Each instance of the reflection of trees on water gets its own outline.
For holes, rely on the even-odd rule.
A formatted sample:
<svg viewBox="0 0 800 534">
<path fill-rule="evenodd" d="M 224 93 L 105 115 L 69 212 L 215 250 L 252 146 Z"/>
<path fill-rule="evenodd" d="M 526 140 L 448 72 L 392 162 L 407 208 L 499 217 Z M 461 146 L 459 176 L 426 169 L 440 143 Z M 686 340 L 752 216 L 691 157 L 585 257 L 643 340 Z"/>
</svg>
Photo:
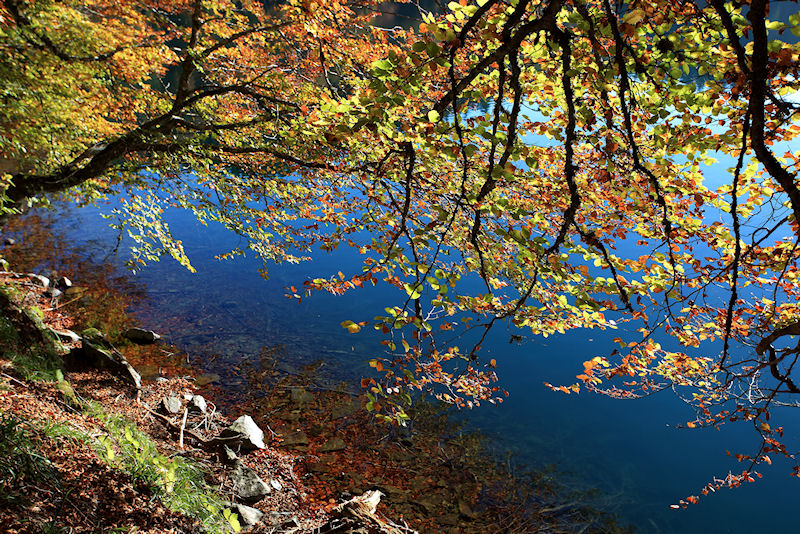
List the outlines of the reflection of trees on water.
<svg viewBox="0 0 800 534">
<path fill-rule="evenodd" d="M 17 240 L 14 245 L 6 245 L 2 250 L 2 254 L 10 264 L 12 270 L 70 277 L 76 285 L 87 288 L 87 293 L 93 295 L 92 308 L 105 308 L 107 314 L 122 315 L 127 307 L 137 305 L 145 296 L 144 288 L 129 272 L 118 269 L 103 256 L 108 247 L 94 246 L 91 241 L 75 241 L 75 236 L 79 235 L 83 221 L 74 210 L 67 211 L 57 206 L 53 209 L 36 209 L 9 219 L 3 229 L 3 235 Z"/>
<path fill-rule="evenodd" d="M 49 277 L 64 276 L 70 279 L 75 286 L 53 303 L 76 320 L 78 330 L 93 326 L 108 335 L 123 351 L 132 364 L 138 368 L 143 376 L 157 373 L 160 368 L 183 367 L 184 358 L 173 348 L 159 346 L 145 347 L 133 346 L 121 347 L 128 342 L 119 336 L 128 327 L 137 326 L 137 320 L 129 311 L 141 306 L 146 299 L 146 287 L 129 272 L 108 261 L 109 243 L 77 240 L 89 227 L 78 211 L 66 206 L 57 206 L 53 209 L 36 209 L 8 219 L 2 229 L 4 238 L 13 238 L 16 243 L 0 248 L 0 257 L 6 258 L 12 271 L 38 273 Z"/>
</svg>

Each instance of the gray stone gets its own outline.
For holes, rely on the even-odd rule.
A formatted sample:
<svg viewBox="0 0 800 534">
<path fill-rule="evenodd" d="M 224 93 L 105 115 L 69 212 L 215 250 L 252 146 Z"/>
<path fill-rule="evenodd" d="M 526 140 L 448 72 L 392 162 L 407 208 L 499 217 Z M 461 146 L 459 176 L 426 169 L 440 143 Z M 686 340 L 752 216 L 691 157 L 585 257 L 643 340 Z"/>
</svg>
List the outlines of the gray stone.
<svg viewBox="0 0 800 534">
<path fill-rule="evenodd" d="M 68 278 L 64 276 L 60 276 L 62 277 L 57 278 L 54 284 L 57 287 L 63 290 L 69 288 L 73 286 L 72 281 Z"/>
<path fill-rule="evenodd" d="M 333 452 L 342 450 L 346 448 L 346 444 L 343 439 L 337 437 L 333 437 L 326 441 L 318 450 L 323 453 L 326 452 Z"/>
<path fill-rule="evenodd" d="M 241 504 L 232 504 L 233 511 L 239 516 L 241 526 L 247 528 L 253 527 L 263 519 L 264 513 L 259 510 L 258 509 Z"/>
<path fill-rule="evenodd" d="M 4 241 L 4 245 L 9 246 L 14 245 L 17 243 L 16 239 L 12 238 L 5 238 Z"/>
<path fill-rule="evenodd" d="M 247 450 L 261 449 L 265 448 L 263 431 L 259 428 L 250 416 L 244 415 L 239 418 L 220 434 L 219 438 L 233 444 L 238 444 L 242 449 Z"/>
<path fill-rule="evenodd" d="M 233 450 L 226 445 L 224 445 L 223 448 L 223 456 L 226 462 L 230 462 L 230 463 L 234 462 L 238 460 L 238 457 Z"/>
<path fill-rule="evenodd" d="M 144 345 L 153 343 L 161 339 L 160 335 L 152 331 L 139 328 L 129 328 L 123 333 L 123 337 L 137 344 Z"/>
<path fill-rule="evenodd" d="M 230 477 L 234 486 L 234 490 L 239 498 L 246 502 L 255 502 L 261 499 L 267 495 L 272 491 L 271 487 L 258 476 L 255 471 L 237 459 Z"/>
<path fill-rule="evenodd" d="M 295 431 L 297 432 L 292 432 L 282 435 L 283 440 L 281 444 L 284 446 L 288 446 L 292 447 L 297 446 L 306 446 L 309 444 L 309 440 L 305 432 L 301 431 Z"/>
<path fill-rule="evenodd" d="M 205 414 L 207 410 L 207 403 L 205 399 L 200 395 L 193 395 L 190 400 L 189 406 L 189 410 Z"/>
<path fill-rule="evenodd" d="M 293 403 L 301 406 L 307 403 L 313 402 L 315 400 L 315 396 L 311 393 L 307 392 L 304 388 L 297 387 L 290 390 L 290 398 Z"/>
<path fill-rule="evenodd" d="M 106 369 L 119 376 L 124 380 L 133 384 L 137 389 L 141 389 L 141 377 L 137 371 L 129 364 L 123 355 L 107 342 L 103 343 L 105 339 L 103 335 L 94 329 L 89 329 L 84 331 L 80 349 L 74 349 L 70 352 L 80 361 L 89 364 L 100 369 Z M 95 340 L 91 340 L 90 336 L 93 336 Z"/>
<path fill-rule="evenodd" d="M 271 478 L 270 482 L 269 482 L 273 489 L 277 491 L 281 491 L 283 488 L 282 484 L 277 480 Z"/>
<path fill-rule="evenodd" d="M 30 273 L 27 275 L 31 278 L 31 282 L 45 288 L 49 287 L 50 283 L 50 279 L 42 275 Z"/>
<path fill-rule="evenodd" d="M 182 403 L 179 397 L 173 396 L 170 396 L 162 398 L 161 405 L 162 410 L 169 414 L 177 414 L 181 412 Z"/>
<path fill-rule="evenodd" d="M 45 290 L 45 294 L 49 297 L 54 299 L 59 297 L 64 294 L 63 293 L 63 292 L 55 287 L 49 287 Z"/>
</svg>

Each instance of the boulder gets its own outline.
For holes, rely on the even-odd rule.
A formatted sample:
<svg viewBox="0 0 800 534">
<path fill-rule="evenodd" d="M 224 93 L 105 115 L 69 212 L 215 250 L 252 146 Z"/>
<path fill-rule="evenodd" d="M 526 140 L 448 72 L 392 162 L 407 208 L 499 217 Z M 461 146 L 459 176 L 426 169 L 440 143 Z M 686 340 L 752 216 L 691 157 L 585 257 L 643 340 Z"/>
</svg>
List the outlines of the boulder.
<svg viewBox="0 0 800 534">
<path fill-rule="evenodd" d="M 264 433 L 257 425 L 249 415 L 243 415 L 237 419 L 227 428 L 219 436 L 220 441 L 231 444 L 238 444 L 244 450 L 248 450 L 261 449 L 265 448 L 264 439 Z"/>
<path fill-rule="evenodd" d="M 123 333 L 123 337 L 137 344 L 142 345 L 152 344 L 161 339 L 160 335 L 152 331 L 139 328 L 129 328 Z"/>
<path fill-rule="evenodd" d="M 241 460 L 237 460 L 231 473 L 230 478 L 233 484 L 235 492 L 239 499 L 246 502 L 256 502 L 272 492 L 272 488 L 259 477 L 254 470 L 244 464 Z"/>
<path fill-rule="evenodd" d="M 51 328 L 50 329 L 61 341 L 69 343 L 77 343 L 82 339 L 79 335 L 74 332 L 70 330 L 59 330 Z"/>
<path fill-rule="evenodd" d="M 198 412 L 204 414 L 207 412 L 207 401 L 200 395 L 193 395 L 190 400 L 188 407 L 190 411 Z"/>
<path fill-rule="evenodd" d="M 168 396 L 161 399 L 160 407 L 165 413 L 170 414 L 177 414 L 181 412 L 182 404 L 181 399 L 175 396 Z"/>
<path fill-rule="evenodd" d="M 50 279 L 42 275 L 30 273 L 26 276 L 30 277 L 31 282 L 44 288 L 48 288 L 50 285 Z"/>
<path fill-rule="evenodd" d="M 112 343 L 108 340 L 102 332 L 95 328 L 86 328 L 81 333 L 82 338 L 98 345 L 105 348 L 110 348 Z"/>
<path fill-rule="evenodd" d="M 73 286 L 72 281 L 68 278 L 64 276 L 60 276 L 55 281 L 54 286 L 60 288 L 58 289 L 64 290 Z"/>
<path fill-rule="evenodd" d="M 85 363 L 101 369 L 106 369 L 119 376 L 124 380 L 133 384 L 137 389 L 141 389 L 141 376 L 127 361 L 124 356 L 111 345 L 102 333 L 94 329 L 87 329 L 82 332 L 81 348 L 70 351 L 73 359 L 81 363 Z"/>
<path fill-rule="evenodd" d="M 236 513 L 240 521 L 241 526 L 245 528 L 251 528 L 260 522 L 264 518 L 264 513 L 259 510 L 258 509 L 241 504 L 231 504 L 232 511 Z"/>
</svg>

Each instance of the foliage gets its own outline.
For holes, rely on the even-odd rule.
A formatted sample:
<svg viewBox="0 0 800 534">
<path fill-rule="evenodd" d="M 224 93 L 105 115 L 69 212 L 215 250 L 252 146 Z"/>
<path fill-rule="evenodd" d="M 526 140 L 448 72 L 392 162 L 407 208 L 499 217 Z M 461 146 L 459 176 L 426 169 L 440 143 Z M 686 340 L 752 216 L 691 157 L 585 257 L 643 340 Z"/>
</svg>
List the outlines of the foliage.
<svg viewBox="0 0 800 534">
<path fill-rule="evenodd" d="M 383 380 L 366 380 L 373 409 L 385 418 L 402 421 L 409 389 L 425 389 L 459 406 L 502 399 L 492 361 L 483 361 L 479 351 L 490 330 L 503 323 L 544 337 L 576 328 L 620 329 L 616 348 L 599 347 L 573 385 L 553 387 L 567 393 L 584 389 L 621 398 L 632 398 L 671 388 L 697 409 L 696 427 L 745 420 L 762 436 L 762 446 L 741 471 L 711 483 L 703 492 L 752 480 L 754 467 L 774 454 L 795 457 L 781 442 L 782 428 L 769 426 L 770 407 L 795 403 L 800 390 L 791 375 L 800 353 L 791 337 L 800 334 L 797 282 L 800 202 L 797 168 L 799 15 L 784 16 L 766 0 L 691 2 L 655 0 L 484 0 L 449 4 L 446 13 L 421 12 L 419 31 L 370 26 L 372 2 L 294 0 L 270 11 L 253 1 L 87 2 L 6 1 L 2 39 L 9 52 L 1 57 L 3 154 L 17 165 L 5 195 L 15 200 L 79 185 L 96 194 L 115 188 L 131 192 L 120 223 L 137 231 L 136 263 L 167 254 L 189 266 L 182 248 L 160 221 L 163 208 L 180 205 L 194 210 L 201 222 L 218 221 L 245 237 L 248 249 L 266 260 L 300 261 L 313 246 L 329 251 L 347 243 L 364 255 L 363 271 L 312 280 L 289 296 L 300 299 L 315 289 L 338 293 L 381 282 L 397 287 L 399 299 L 379 318 L 344 317 L 343 327 L 355 333 L 369 324 L 386 334 L 387 354 L 372 361 Z"/>
</svg>

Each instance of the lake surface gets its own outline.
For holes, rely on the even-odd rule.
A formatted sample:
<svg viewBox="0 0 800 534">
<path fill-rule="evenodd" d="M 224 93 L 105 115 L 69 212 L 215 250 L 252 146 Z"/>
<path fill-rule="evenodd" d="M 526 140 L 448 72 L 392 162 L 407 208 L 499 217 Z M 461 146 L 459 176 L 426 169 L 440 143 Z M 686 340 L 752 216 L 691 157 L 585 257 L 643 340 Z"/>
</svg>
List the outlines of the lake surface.
<svg viewBox="0 0 800 534">
<path fill-rule="evenodd" d="M 510 332 L 498 327 L 485 345 L 485 358 L 496 357 L 501 385 L 512 394 L 502 405 L 485 405 L 458 415 L 491 436 L 498 451 L 510 451 L 520 466 L 556 465 L 562 482 L 577 489 L 598 488 L 596 503 L 646 533 L 721 533 L 797 531 L 793 512 L 800 493 L 800 479 L 789 476 L 790 467 L 778 458 L 771 467 L 761 469 L 764 479 L 739 489 L 719 491 L 686 510 L 673 510 L 668 506 L 698 491 L 714 477 L 741 470 L 741 466 L 724 451 L 754 453 L 759 442 L 756 434 L 745 426 L 729 426 L 721 430 L 676 428 L 694 417 L 693 411 L 668 391 L 644 400 L 620 401 L 589 394 L 569 395 L 553 392 L 542 383 L 572 384 L 586 359 L 609 352 L 618 331 L 588 331 L 547 338 L 528 338 L 524 344 L 509 344 Z M 388 288 L 367 288 L 338 297 L 320 293 L 298 303 L 285 297 L 287 286 L 301 287 L 303 280 L 359 270 L 360 258 L 349 249 L 316 256 L 314 262 L 273 266 L 266 281 L 255 271 L 261 264 L 245 257 L 223 262 L 213 258 L 238 244 L 238 238 L 219 226 L 202 227 L 190 214 L 176 210 L 165 213 L 166 221 L 183 244 L 198 273 L 191 273 L 170 259 L 151 264 L 132 278 L 141 295 L 133 310 L 145 326 L 165 334 L 167 339 L 195 355 L 192 366 L 222 375 L 225 388 L 246 388 L 236 369 L 242 362 L 256 360 L 264 347 L 275 349 L 288 369 L 318 360 L 324 362 L 323 373 L 329 380 L 350 382 L 357 391 L 356 379 L 369 373 L 367 359 L 383 353 L 377 333 L 366 327 L 360 334 L 349 334 L 339 325 L 344 319 L 364 320 L 380 314 L 394 296 Z M 77 246 L 97 262 L 105 262 L 122 271 L 127 255 L 125 239 L 115 252 L 118 235 L 99 214 L 111 208 L 59 206 L 54 216 L 45 217 L 57 232 L 60 248 Z M 777 413 L 772 425 L 785 425 L 787 443 L 800 443 L 800 413 L 788 410 Z M 82 273 L 61 273 L 71 275 L 80 283 Z"/>
</svg>

